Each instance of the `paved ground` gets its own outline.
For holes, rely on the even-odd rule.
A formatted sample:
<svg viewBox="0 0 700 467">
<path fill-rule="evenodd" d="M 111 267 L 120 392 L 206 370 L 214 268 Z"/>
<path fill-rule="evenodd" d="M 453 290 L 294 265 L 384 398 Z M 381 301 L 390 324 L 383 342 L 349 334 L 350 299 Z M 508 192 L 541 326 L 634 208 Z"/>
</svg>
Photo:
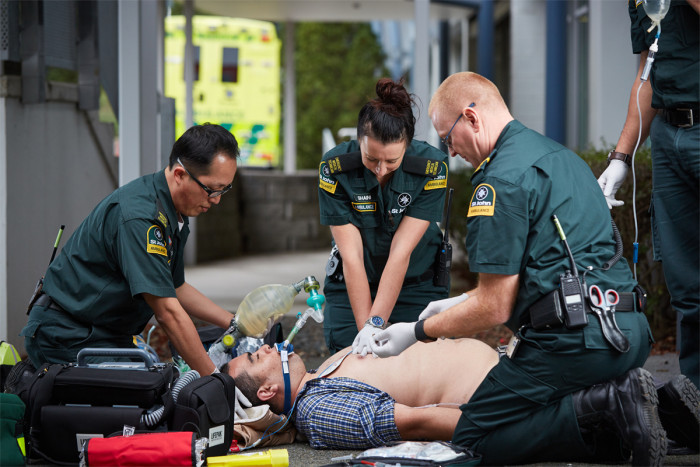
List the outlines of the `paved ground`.
<svg viewBox="0 0 700 467">
<path fill-rule="evenodd" d="M 312 274 L 323 286 L 324 270 L 329 250 L 315 252 L 293 253 L 253 256 L 237 259 L 206 264 L 186 268 L 186 280 L 224 308 L 231 310 L 235 310 L 246 294 L 258 286 L 275 283 L 292 284 Z M 303 355 L 309 368 L 318 366 L 329 355 L 323 343 L 321 326 L 310 319 L 294 341 L 296 351 Z M 333 462 L 334 458 L 358 453 L 358 451 L 334 450 L 321 451 L 311 449 L 306 442 L 279 447 L 288 450 L 291 467 L 304 466 L 322 466 Z M 663 355 L 651 356 L 644 365 L 659 381 L 667 381 L 679 373 L 677 354 L 669 353 Z M 293 327 L 295 312 L 306 310 L 306 295 L 303 291 L 296 299 L 293 308 L 282 322 L 286 333 Z M 666 465 L 672 466 L 700 466 L 700 455 L 667 456 Z M 587 464 L 566 464 L 574 466 L 584 466 Z"/>
</svg>

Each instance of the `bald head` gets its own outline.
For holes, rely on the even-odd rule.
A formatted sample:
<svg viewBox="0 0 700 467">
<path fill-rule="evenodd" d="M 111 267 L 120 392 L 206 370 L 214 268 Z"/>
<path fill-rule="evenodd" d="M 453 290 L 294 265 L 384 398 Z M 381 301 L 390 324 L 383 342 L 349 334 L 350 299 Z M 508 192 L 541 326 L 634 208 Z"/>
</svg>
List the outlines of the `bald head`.
<svg viewBox="0 0 700 467">
<path fill-rule="evenodd" d="M 431 100 L 429 107 L 429 115 L 437 133 L 447 146 L 452 156 L 458 155 L 477 168 L 492 151 L 502 131 L 513 119 L 497 87 L 489 80 L 475 73 L 463 72 L 451 75 L 443 81 Z"/>
<path fill-rule="evenodd" d="M 497 113 L 508 112 L 507 107 L 497 87 L 489 80 L 473 72 L 462 72 L 451 75 L 444 80 L 432 98 L 429 107 L 429 114 L 433 116 L 434 112 L 458 114 L 466 107 L 473 103 L 482 111 L 488 113 Z"/>
</svg>

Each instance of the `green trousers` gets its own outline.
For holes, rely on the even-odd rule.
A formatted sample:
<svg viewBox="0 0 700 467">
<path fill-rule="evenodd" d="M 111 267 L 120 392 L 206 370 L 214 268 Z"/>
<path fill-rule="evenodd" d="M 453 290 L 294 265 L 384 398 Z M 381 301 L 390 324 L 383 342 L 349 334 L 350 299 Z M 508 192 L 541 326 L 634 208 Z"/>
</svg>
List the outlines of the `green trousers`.
<svg viewBox="0 0 700 467">
<path fill-rule="evenodd" d="M 483 456 L 483 464 L 492 465 L 519 464 L 546 461 L 587 461 L 600 460 L 601 453 L 594 452 L 584 443 L 579 430 L 571 394 L 591 385 L 607 381 L 633 368 L 643 366 L 651 348 L 652 338 L 646 317 L 641 312 L 620 312 L 615 314 L 618 325 L 630 342 L 632 348 L 626 353 L 618 353 L 604 340 L 599 322 L 589 314 L 589 326 L 578 330 L 561 329 L 541 331 L 527 328 L 518 333 L 522 340 L 513 358 L 502 357 L 498 364 L 493 368 L 468 402 L 460 407 L 462 414 L 453 435 L 453 442 L 468 447 Z"/>
<path fill-rule="evenodd" d="M 651 130 L 653 183 L 652 196 L 652 219 L 655 259 L 663 262 L 664 274 L 672 305 L 679 315 L 679 333 L 677 337 L 681 372 L 689 378 L 696 386 L 700 388 L 700 318 L 700 269 L 699 265 L 700 255 L 700 212 L 699 208 L 700 198 L 699 184 L 700 176 L 700 123 L 688 128 L 680 128 L 670 125 L 659 116 L 652 121 Z"/>
</svg>

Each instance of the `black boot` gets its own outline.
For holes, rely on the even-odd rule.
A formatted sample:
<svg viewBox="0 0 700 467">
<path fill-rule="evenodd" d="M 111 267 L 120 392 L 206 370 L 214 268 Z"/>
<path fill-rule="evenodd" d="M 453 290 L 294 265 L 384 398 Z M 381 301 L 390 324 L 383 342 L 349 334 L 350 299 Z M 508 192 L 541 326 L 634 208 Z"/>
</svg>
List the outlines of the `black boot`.
<svg viewBox="0 0 700 467">
<path fill-rule="evenodd" d="M 636 368 L 613 380 L 579 391 L 572 396 L 581 433 L 586 441 L 586 435 L 604 429 L 612 429 L 632 452 L 632 464 L 637 465 L 662 466 L 667 447 L 667 439 L 657 412 L 658 398 L 651 373 L 641 368 Z"/>
<path fill-rule="evenodd" d="M 673 440 L 678 446 L 689 448 L 695 452 L 699 451 L 700 437 L 700 391 L 686 376 L 679 375 L 666 383 L 658 389 L 659 406 L 658 411 L 663 427 L 666 431 L 669 440 Z"/>
</svg>

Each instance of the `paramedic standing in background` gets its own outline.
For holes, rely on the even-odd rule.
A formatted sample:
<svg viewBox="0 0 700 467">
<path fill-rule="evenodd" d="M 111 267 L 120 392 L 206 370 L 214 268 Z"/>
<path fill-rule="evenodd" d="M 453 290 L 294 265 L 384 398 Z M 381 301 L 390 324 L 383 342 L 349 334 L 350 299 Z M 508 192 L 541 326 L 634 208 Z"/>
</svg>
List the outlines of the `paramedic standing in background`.
<svg viewBox="0 0 700 467">
<path fill-rule="evenodd" d="M 642 121 L 640 146 L 649 135 L 651 143 L 653 177 L 652 204 L 652 231 L 654 259 L 663 262 L 663 269 L 673 308 L 679 313 L 680 333 L 677 337 L 680 354 L 679 358 L 681 373 L 686 375 L 698 388 L 700 367 L 700 322 L 699 318 L 700 302 L 700 212 L 699 208 L 700 142 L 700 0 L 673 0 L 669 9 L 661 24 L 658 48 L 648 81 L 644 81 L 639 92 L 639 106 Z M 632 24 L 631 31 L 633 53 L 640 54 L 640 66 L 632 86 L 626 120 L 615 149 L 608 157 L 609 165 L 598 181 L 607 199 L 609 207 L 620 206 L 623 202 L 615 199 L 616 192 L 626 178 L 640 130 L 637 95 L 648 54 L 658 30 L 647 31 L 652 24 L 640 0 L 629 0 L 629 12 Z"/>
<path fill-rule="evenodd" d="M 402 84 L 383 77 L 376 85 L 377 97 L 366 103 L 359 112 L 357 127 L 357 139 L 339 145 L 324 155 L 319 167 L 319 196 L 321 224 L 330 226 L 335 246 L 327 267 L 325 285 L 324 332 L 327 344 L 332 353 L 351 345 L 355 353 L 365 354 L 370 351 L 371 336 L 385 327 L 388 322 L 414 321 L 429 302 L 448 297 L 450 279 L 445 276 L 445 284 L 436 283 L 436 269 L 442 234 L 436 223 L 442 219 L 448 172 L 445 154 L 427 143 L 413 139 L 415 120 L 412 110 L 412 98 Z"/>
</svg>

